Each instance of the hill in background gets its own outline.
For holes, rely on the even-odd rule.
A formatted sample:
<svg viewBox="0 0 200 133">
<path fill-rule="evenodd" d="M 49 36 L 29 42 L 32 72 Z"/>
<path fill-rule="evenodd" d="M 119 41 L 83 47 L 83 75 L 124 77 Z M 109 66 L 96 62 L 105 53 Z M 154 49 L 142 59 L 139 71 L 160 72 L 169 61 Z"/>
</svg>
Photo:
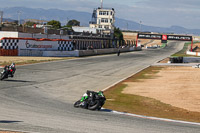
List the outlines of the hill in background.
<svg viewBox="0 0 200 133">
<path fill-rule="evenodd" d="M 18 13 L 16 12 L 20 11 L 21 12 L 20 17 L 20 19 L 34 19 L 45 20 L 49 21 L 52 20 L 56 20 L 60 21 L 64 26 L 69 20 L 75 19 L 81 22 L 81 26 L 88 26 L 92 16 L 92 13 L 84 12 L 69 10 L 49 9 L 34 8 L 18 7 L 13 7 L 9 8 L 4 8 L 2 9 L 4 13 L 4 18 L 9 19 L 18 20 Z M 145 25 L 141 25 L 141 27 L 142 31 L 155 32 L 164 33 L 168 33 L 187 34 L 191 34 L 200 35 L 200 29 L 187 29 L 183 27 L 177 26 L 172 26 L 168 28 L 158 27 Z M 139 31 L 140 29 L 140 24 L 136 22 L 119 18 L 116 18 L 115 26 L 118 27 L 123 30 L 130 30 Z"/>
</svg>

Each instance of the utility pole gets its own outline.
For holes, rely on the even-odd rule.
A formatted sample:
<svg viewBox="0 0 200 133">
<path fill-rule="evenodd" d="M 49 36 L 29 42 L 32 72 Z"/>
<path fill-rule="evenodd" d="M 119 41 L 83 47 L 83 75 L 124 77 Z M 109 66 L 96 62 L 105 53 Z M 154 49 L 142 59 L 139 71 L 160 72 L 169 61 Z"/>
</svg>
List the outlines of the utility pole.
<svg viewBox="0 0 200 133">
<path fill-rule="evenodd" d="M 0 17 L 1 15 L 0 22 L 0 27 L 2 27 L 3 19 L 3 11 L 0 11 Z"/>
<path fill-rule="evenodd" d="M 103 0 L 101 0 L 101 9 L 103 9 Z"/>
<path fill-rule="evenodd" d="M 140 33 L 142 30 L 142 21 L 140 21 Z"/>
<path fill-rule="evenodd" d="M 22 12 L 20 11 L 16 12 L 18 13 L 18 25 L 20 25 L 20 16 Z"/>
<path fill-rule="evenodd" d="M 67 16 L 67 20 L 66 27 L 68 25 L 69 19 Z"/>
</svg>

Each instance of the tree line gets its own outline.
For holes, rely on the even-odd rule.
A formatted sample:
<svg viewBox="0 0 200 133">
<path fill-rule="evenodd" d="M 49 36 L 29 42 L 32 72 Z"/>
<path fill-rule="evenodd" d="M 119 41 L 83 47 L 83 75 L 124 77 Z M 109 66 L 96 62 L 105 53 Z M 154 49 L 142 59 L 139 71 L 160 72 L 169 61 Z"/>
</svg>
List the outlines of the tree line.
<svg viewBox="0 0 200 133">
<path fill-rule="evenodd" d="M 50 20 L 52 21 L 48 21 L 47 24 L 47 25 L 51 25 L 53 29 L 58 29 L 67 27 L 70 28 L 73 26 L 80 26 L 80 22 L 76 20 L 72 20 L 68 21 L 68 23 L 66 25 L 62 26 L 61 25 L 60 21 L 54 20 Z M 38 23 L 29 21 L 25 23 L 26 26 L 30 26 L 30 27 L 35 25 L 36 24 L 40 24 Z"/>
<path fill-rule="evenodd" d="M 62 27 L 60 22 L 56 20 L 52 20 L 47 22 L 47 25 L 51 25 L 53 29 L 58 29 L 65 28 L 72 29 L 72 26 L 80 26 L 80 22 L 74 19 L 69 21 L 68 21 L 66 25 L 63 26 Z M 123 37 L 122 31 L 118 28 L 115 27 L 114 30 L 114 38 L 118 40 L 124 40 Z M 28 26 L 32 26 L 38 23 L 29 21 L 24 24 Z"/>
</svg>

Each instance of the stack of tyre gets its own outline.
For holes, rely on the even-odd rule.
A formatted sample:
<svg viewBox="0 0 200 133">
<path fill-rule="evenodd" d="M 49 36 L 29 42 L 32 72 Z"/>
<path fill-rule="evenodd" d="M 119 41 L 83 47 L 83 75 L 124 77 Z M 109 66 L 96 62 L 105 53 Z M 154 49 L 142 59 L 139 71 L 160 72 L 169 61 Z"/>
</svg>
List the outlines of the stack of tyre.
<svg viewBox="0 0 200 133">
<path fill-rule="evenodd" d="M 171 57 L 170 60 L 171 63 L 183 63 L 183 57 Z"/>
</svg>

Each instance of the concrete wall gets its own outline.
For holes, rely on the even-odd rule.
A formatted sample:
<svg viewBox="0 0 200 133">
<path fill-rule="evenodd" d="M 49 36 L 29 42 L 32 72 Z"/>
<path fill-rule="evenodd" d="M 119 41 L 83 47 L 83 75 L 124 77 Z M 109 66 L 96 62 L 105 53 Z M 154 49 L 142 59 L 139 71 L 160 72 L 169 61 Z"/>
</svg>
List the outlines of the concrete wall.
<svg viewBox="0 0 200 133">
<path fill-rule="evenodd" d="M 38 56 L 42 57 L 43 55 L 43 51 L 41 50 L 35 50 L 29 49 L 31 50 L 25 49 L 21 49 L 20 51 L 19 49 L 18 55 L 21 56 Z"/>
<path fill-rule="evenodd" d="M 32 56 L 47 57 L 78 57 L 79 55 L 79 51 L 45 51 L 41 50 L 25 49 L 21 49 L 19 53 L 19 56 Z"/>
<path fill-rule="evenodd" d="M 189 55 L 200 56 L 200 52 L 195 52 L 187 51 L 186 54 Z"/>
<path fill-rule="evenodd" d="M 80 49 L 79 54 L 80 58 L 82 56 L 89 56 L 96 55 L 111 54 L 119 52 L 118 51 L 118 49 L 116 48 L 110 48 L 108 49 L 101 49 L 87 50 L 81 50 Z M 141 47 L 136 48 L 134 47 L 128 47 L 124 48 L 120 48 L 120 52 L 127 52 L 141 50 Z"/>
<path fill-rule="evenodd" d="M 43 56 L 48 57 L 79 57 L 79 51 L 43 51 Z"/>
<path fill-rule="evenodd" d="M 200 58 L 198 57 L 184 57 L 183 60 L 184 63 L 200 63 Z"/>
<path fill-rule="evenodd" d="M 87 50 L 83 50 L 67 51 L 45 51 L 41 50 L 27 49 L 21 49 L 19 52 L 19 56 L 37 56 L 54 57 L 77 57 L 90 56 L 99 55 L 108 54 L 117 53 L 118 51 L 118 49 L 116 48 L 111 48 L 109 49 L 101 49 Z M 141 48 L 140 47 L 136 48 L 132 47 L 130 48 L 126 47 L 128 48 L 120 48 L 120 52 L 127 52 L 141 50 Z"/>
</svg>

